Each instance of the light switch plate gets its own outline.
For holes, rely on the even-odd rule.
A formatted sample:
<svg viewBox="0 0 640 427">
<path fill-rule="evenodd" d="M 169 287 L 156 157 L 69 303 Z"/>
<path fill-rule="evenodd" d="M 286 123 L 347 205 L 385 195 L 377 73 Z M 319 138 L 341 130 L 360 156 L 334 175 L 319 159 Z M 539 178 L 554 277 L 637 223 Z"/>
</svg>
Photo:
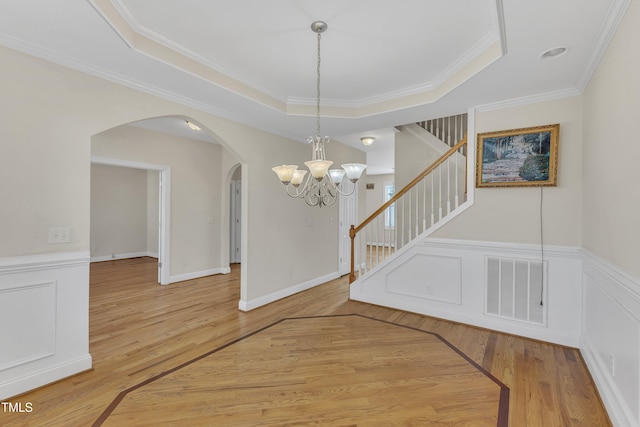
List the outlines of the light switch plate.
<svg viewBox="0 0 640 427">
<path fill-rule="evenodd" d="M 49 227 L 49 237 L 48 241 L 50 244 L 65 243 L 70 243 L 70 232 L 71 226 L 65 226 L 63 227 Z"/>
</svg>

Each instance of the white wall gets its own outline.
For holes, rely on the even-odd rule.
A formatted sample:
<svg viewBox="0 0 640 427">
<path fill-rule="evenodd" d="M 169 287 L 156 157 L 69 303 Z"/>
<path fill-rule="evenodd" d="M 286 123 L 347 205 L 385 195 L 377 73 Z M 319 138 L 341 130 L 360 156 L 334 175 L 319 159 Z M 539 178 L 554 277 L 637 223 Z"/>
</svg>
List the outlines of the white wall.
<svg viewBox="0 0 640 427">
<path fill-rule="evenodd" d="M 637 71 L 640 66 L 640 2 L 632 1 L 612 41 L 584 93 L 583 184 L 584 191 L 582 215 L 583 219 L 582 232 L 585 251 L 583 340 L 582 350 L 615 426 L 640 426 L 640 220 L 640 189 L 638 191 L 640 147 L 635 138 L 635 131 L 640 115 L 640 82 Z"/>
<path fill-rule="evenodd" d="M 147 170 L 93 164 L 91 168 L 91 254 L 92 260 L 99 260 L 122 257 L 131 254 L 147 254 Z"/>
<path fill-rule="evenodd" d="M 148 256 L 158 257 L 159 231 L 159 171 L 147 170 L 147 177 L 147 241 L 146 248 Z"/>
</svg>

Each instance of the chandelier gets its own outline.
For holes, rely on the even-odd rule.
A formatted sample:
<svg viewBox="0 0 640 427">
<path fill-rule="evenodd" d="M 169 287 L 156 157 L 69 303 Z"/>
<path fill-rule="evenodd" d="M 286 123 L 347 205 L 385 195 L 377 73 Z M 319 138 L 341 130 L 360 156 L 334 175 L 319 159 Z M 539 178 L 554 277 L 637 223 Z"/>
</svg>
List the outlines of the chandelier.
<svg viewBox="0 0 640 427">
<path fill-rule="evenodd" d="M 304 199 L 309 206 L 329 206 L 335 204 L 338 194 L 349 195 L 355 191 L 355 186 L 349 191 L 344 191 L 341 184 L 345 175 L 352 183 L 356 183 L 367 166 L 363 164 L 351 163 L 341 165 L 342 169 L 328 169 L 334 163 L 325 157 L 325 144 L 330 143 L 330 138 L 326 136 L 322 137 L 320 130 L 320 67 L 321 59 L 320 50 L 321 34 L 327 30 L 327 23 L 320 21 L 316 21 L 311 24 L 311 30 L 317 34 L 317 58 L 316 137 L 311 136 L 307 138 L 307 143 L 312 145 L 312 160 L 304 162 L 311 174 L 307 175 L 307 170 L 299 170 L 297 165 L 283 165 L 272 168 L 286 188 L 287 194 L 291 197 Z"/>
</svg>

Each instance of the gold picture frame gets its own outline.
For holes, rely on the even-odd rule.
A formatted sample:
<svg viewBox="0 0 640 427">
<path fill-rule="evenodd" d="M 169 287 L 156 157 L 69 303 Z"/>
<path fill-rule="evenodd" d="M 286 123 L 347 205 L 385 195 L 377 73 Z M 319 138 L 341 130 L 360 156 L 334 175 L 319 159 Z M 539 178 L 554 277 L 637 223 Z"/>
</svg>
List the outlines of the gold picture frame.
<svg viewBox="0 0 640 427">
<path fill-rule="evenodd" d="M 557 173 L 559 130 L 560 124 L 550 125 L 483 133 L 477 134 L 476 167 L 476 187 L 512 187 L 557 186 Z"/>
</svg>

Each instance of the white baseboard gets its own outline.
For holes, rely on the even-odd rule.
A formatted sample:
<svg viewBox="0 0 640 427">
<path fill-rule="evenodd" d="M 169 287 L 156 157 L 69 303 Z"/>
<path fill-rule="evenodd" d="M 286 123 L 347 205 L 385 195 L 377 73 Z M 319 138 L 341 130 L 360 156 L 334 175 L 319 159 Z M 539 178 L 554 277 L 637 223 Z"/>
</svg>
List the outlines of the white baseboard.
<svg viewBox="0 0 640 427">
<path fill-rule="evenodd" d="M 584 312 L 583 327 L 580 350 L 599 392 L 613 425 L 621 427 L 640 426 L 640 376 L 638 375 L 640 338 L 640 282 L 609 262 L 583 249 L 582 253 L 584 262 L 583 275 L 583 285 L 585 289 L 585 298 L 584 303 L 587 308 L 595 305 L 599 313 Z M 595 323 L 592 319 L 599 319 Z"/>
<path fill-rule="evenodd" d="M 169 284 L 184 281 L 195 279 L 208 276 L 219 274 L 227 274 L 231 272 L 230 267 L 221 267 L 217 268 L 193 272 L 172 276 L 170 276 L 169 280 Z"/>
<path fill-rule="evenodd" d="M 6 400 L 9 398 L 60 380 L 88 370 L 92 368 L 92 358 L 90 354 L 87 354 L 79 358 L 52 366 L 46 368 L 29 374 L 15 380 L 0 384 L 0 400 Z"/>
<path fill-rule="evenodd" d="M 133 252 L 135 253 L 130 253 L 114 254 L 110 255 L 102 256 L 91 257 L 91 262 L 99 262 L 113 260 L 127 259 L 143 257 L 147 257 L 158 258 L 158 253 L 152 252 Z"/>
<path fill-rule="evenodd" d="M 248 301 L 240 300 L 238 306 L 241 311 L 249 311 L 259 307 L 276 301 L 306 290 L 327 282 L 336 279 L 340 276 L 338 272 L 335 272 L 295 285 L 289 287 Z"/>
<path fill-rule="evenodd" d="M 419 304 L 414 304 L 404 301 L 400 302 L 396 301 L 392 298 L 387 298 L 368 295 L 358 295 L 357 291 L 352 293 L 350 299 L 356 301 L 397 309 L 464 324 L 524 337 L 577 348 L 579 347 L 579 340 L 574 336 L 569 335 L 532 327 L 525 325 L 519 325 L 515 322 L 509 323 L 496 319 L 492 319 L 485 316 L 475 316 L 430 308 L 426 310 L 424 306 Z"/>
<path fill-rule="evenodd" d="M 592 343 L 584 336 L 581 343 L 581 354 L 594 381 L 607 410 L 607 412 L 614 426 L 621 427 L 633 427 L 638 425 L 633 415 L 627 405 L 623 403 L 625 399 L 621 399 L 620 392 L 612 378 L 608 373 L 603 360 L 599 357 L 597 352 Z"/>
</svg>

